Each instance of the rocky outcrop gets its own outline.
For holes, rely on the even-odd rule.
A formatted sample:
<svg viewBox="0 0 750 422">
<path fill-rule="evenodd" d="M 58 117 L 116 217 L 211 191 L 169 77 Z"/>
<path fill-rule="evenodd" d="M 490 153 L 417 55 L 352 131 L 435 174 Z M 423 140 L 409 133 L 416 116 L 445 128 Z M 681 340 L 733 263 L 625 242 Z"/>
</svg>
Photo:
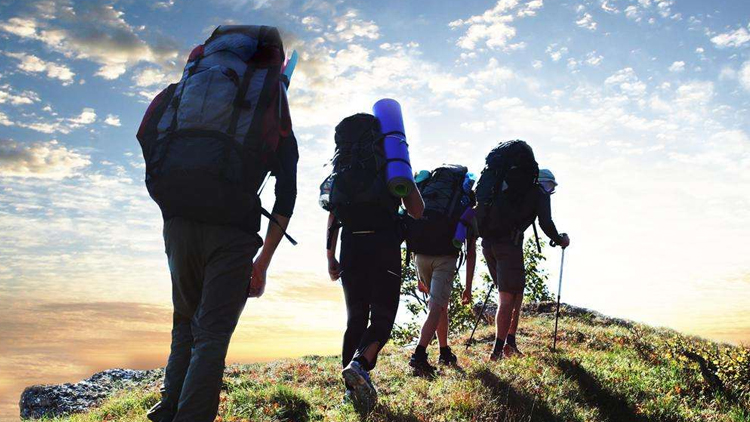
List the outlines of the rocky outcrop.
<svg viewBox="0 0 750 422">
<path fill-rule="evenodd" d="M 145 371 L 125 369 L 110 369 L 96 374 L 89 378 L 74 384 L 48 385 L 37 385 L 26 388 L 22 394 L 19 405 L 21 418 L 37 418 L 59 416 L 86 411 L 102 402 L 106 398 L 123 389 L 154 384 L 160 380 L 163 375 L 163 369 Z"/>
</svg>

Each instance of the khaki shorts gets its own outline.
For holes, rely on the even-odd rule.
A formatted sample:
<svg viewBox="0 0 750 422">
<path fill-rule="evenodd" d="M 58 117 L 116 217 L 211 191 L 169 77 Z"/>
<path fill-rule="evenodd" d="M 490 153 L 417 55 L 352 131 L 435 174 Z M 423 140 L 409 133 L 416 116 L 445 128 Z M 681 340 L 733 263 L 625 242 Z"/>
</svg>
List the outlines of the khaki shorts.
<svg viewBox="0 0 750 422">
<path fill-rule="evenodd" d="M 415 254 L 415 261 L 418 278 L 430 290 L 430 301 L 446 307 L 449 306 L 453 280 L 456 273 L 457 256 L 432 256 L 420 254 Z"/>
<path fill-rule="evenodd" d="M 516 294 L 523 293 L 526 281 L 522 246 L 504 242 L 483 246 L 483 252 L 491 277 L 497 286 L 499 291 Z"/>
</svg>

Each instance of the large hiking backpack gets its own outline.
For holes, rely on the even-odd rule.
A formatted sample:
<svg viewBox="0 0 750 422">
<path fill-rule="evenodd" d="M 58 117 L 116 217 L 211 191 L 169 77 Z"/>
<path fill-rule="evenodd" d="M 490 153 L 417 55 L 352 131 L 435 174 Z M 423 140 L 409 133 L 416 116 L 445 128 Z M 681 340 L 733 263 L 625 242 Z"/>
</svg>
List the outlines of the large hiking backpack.
<svg viewBox="0 0 750 422">
<path fill-rule="evenodd" d="M 492 150 L 486 158 L 486 165 L 483 170 L 477 185 L 476 193 L 477 201 L 477 214 L 480 236 L 497 238 L 509 236 L 514 237 L 521 233 L 533 223 L 534 215 L 524 215 L 521 205 L 524 197 L 536 184 L 539 168 L 534 156 L 532 148 L 522 140 L 515 140 L 502 143 Z"/>
<path fill-rule="evenodd" d="M 327 210 L 333 212 L 338 221 L 345 227 L 354 231 L 375 230 L 394 226 L 400 201 L 388 192 L 384 172 L 386 161 L 383 146 L 383 137 L 378 120 L 373 115 L 361 113 L 346 118 L 339 123 L 335 130 L 336 151 L 332 160 L 333 172 L 322 184 L 321 189 L 329 197 L 320 204 Z"/>
<path fill-rule="evenodd" d="M 417 220 L 409 218 L 407 230 L 407 246 L 410 252 L 434 256 L 456 255 L 461 251 L 453 245 L 453 239 L 458 222 L 466 208 L 473 205 L 473 198 L 470 192 L 464 192 L 464 182 L 469 170 L 464 166 L 446 164 L 433 170 L 428 178 L 416 184 L 426 205 L 422 218 Z"/>
<path fill-rule="evenodd" d="M 260 205 L 258 190 L 267 173 L 275 167 L 275 152 L 282 139 L 291 133 L 291 121 L 280 75 L 285 56 L 279 31 L 271 26 L 218 26 L 206 42 L 192 50 L 180 81 L 164 89 L 152 102 L 145 114 L 137 135 L 146 164 L 145 181 L 150 195 L 159 206 L 165 219 L 178 216 L 209 223 L 233 225 L 256 234 L 260 228 L 260 214 L 269 215 Z"/>
</svg>

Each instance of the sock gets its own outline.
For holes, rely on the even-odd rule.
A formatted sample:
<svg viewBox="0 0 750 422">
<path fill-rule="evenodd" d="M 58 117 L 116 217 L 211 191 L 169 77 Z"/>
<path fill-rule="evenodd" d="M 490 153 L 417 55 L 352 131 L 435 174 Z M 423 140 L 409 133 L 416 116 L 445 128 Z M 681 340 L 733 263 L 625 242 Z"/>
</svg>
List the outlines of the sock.
<svg viewBox="0 0 750 422">
<path fill-rule="evenodd" d="M 501 353 L 505 344 L 505 340 L 497 339 L 496 339 L 492 353 L 496 355 Z"/>
<path fill-rule="evenodd" d="M 443 355 L 447 355 L 451 353 L 451 350 L 449 346 L 444 346 L 446 347 L 440 347 L 440 354 Z"/>
<path fill-rule="evenodd" d="M 506 338 L 506 343 L 511 346 L 514 347 L 516 347 L 516 338 L 515 334 L 508 334 Z"/>
<path fill-rule="evenodd" d="M 417 344 L 416 349 L 414 354 L 417 356 L 426 356 L 426 347 L 424 346 L 418 345 Z"/>
<path fill-rule="evenodd" d="M 360 356 L 355 357 L 353 360 L 358 362 L 363 369 L 369 372 L 370 368 L 370 364 L 368 360 L 364 357 L 360 355 Z"/>
</svg>

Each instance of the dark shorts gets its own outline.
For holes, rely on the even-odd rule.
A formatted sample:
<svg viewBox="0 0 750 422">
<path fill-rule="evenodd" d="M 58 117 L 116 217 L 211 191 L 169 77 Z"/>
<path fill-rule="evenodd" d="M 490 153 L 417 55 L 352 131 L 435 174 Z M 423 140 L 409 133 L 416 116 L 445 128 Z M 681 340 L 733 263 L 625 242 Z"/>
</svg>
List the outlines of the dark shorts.
<svg viewBox="0 0 750 422">
<path fill-rule="evenodd" d="M 491 277 L 497 286 L 499 291 L 516 294 L 523 293 L 526 281 L 522 245 L 515 245 L 509 242 L 503 242 L 483 246 L 483 252 Z"/>
</svg>

